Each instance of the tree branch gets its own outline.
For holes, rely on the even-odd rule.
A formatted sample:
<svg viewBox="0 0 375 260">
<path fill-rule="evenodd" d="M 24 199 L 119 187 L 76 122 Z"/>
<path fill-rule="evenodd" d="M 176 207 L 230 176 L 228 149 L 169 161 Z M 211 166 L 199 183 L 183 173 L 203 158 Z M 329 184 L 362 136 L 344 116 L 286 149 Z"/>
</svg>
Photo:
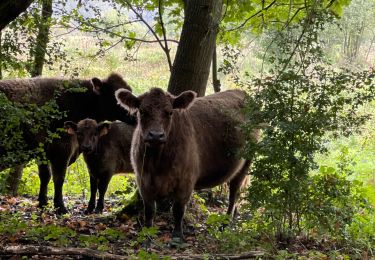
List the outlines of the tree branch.
<svg viewBox="0 0 375 260">
<path fill-rule="evenodd" d="M 163 20 L 162 7 L 162 0 L 159 0 L 158 6 L 159 14 L 160 23 L 162 30 L 164 41 L 164 49 L 163 49 L 167 57 L 169 68 L 170 72 L 172 69 L 172 64 L 170 56 L 170 50 L 168 46 L 168 40 L 167 42 L 166 32 Z"/>
<path fill-rule="evenodd" d="M 265 8 L 258 11 L 249 17 L 245 19 L 246 20 L 239 25 L 239 26 L 225 30 L 229 32 L 232 31 L 239 29 L 245 26 L 247 22 L 256 16 L 262 13 L 262 12 L 267 10 L 275 4 L 277 0 L 275 0 L 266 7 Z"/>
<path fill-rule="evenodd" d="M 128 0 L 121 0 L 121 2 L 125 3 L 133 12 L 146 26 L 150 31 L 153 35 L 160 46 L 165 53 L 168 60 L 169 58 L 170 60 L 169 51 L 163 44 L 162 41 L 158 36 L 154 29 L 148 24 L 139 12 L 130 4 Z M 170 68 L 171 70 L 171 67 Z"/>
</svg>

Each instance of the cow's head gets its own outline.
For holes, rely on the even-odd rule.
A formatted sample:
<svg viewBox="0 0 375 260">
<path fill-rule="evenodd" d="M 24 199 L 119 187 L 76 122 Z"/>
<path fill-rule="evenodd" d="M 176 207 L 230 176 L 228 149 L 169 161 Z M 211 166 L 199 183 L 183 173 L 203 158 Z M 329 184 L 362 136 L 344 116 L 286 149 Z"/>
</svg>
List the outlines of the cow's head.
<svg viewBox="0 0 375 260">
<path fill-rule="evenodd" d="M 102 122 L 98 124 L 95 120 L 89 119 L 85 119 L 78 122 L 78 124 L 71 121 L 67 121 L 63 124 L 68 134 L 77 135 L 79 146 L 80 151 L 87 153 L 91 153 L 96 151 L 98 143 L 99 138 L 107 134 L 110 127 L 110 123 L 106 122 Z"/>
<path fill-rule="evenodd" d="M 119 120 L 128 123 L 135 123 L 135 118 L 130 116 L 128 113 L 124 113 L 123 109 L 118 105 L 115 96 L 115 91 L 120 89 L 124 89 L 132 91 L 130 87 L 122 77 L 118 74 L 112 73 L 109 77 L 103 80 L 95 77 L 91 79 L 92 89 L 93 92 L 96 97 L 97 112 L 95 115 L 99 121 L 108 120 Z"/>
<path fill-rule="evenodd" d="M 166 142 L 170 131 L 173 115 L 176 110 L 183 109 L 187 109 L 193 102 L 196 96 L 196 93 L 192 91 L 186 91 L 182 93 L 177 97 L 165 92 L 161 89 L 157 88 L 152 88 L 150 91 L 138 97 L 134 96 L 129 90 L 120 90 L 116 91 L 116 97 L 119 104 L 129 111 L 133 112 L 137 112 L 137 118 L 140 130 L 141 130 L 141 136 L 146 144 L 150 145 L 150 146 L 162 144 Z"/>
</svg>

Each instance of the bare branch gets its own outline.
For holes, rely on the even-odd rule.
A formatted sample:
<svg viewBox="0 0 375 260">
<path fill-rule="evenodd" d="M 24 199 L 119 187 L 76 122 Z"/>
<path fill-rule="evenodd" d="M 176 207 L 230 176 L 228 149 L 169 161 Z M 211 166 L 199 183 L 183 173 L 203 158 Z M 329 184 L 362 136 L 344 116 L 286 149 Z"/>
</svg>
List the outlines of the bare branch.
<svg viewBox="0 0 375 260">
<path fill-rule="evenodd" d="M 159 17 L 160 23 L 162 30 L 164 41 L 164 50 L 167 57 L 169 68 L 170 72 L 172 69 L 172 63 L 170 55 L 170 50 L 168 46 L 168 42 L 167 40 L 165 27 L 163 22 L 162 5 L 162 0 L 159 0 L 158 11 L 159 9 Z"/>
<path fill-rule="evenodd" d="M 150 31 L 155 38 L 158 43 L 162 49 L 164 51 L 168 61 L 168 65 L 169 64 L 171 64 L 170 59 L 168 46 L 164 46 L 161 39 L 160 39 L 155 31 L 152 27 L 152 26 L 147 23 L 147 22 L 142 16 L 134 7 L 134 6 L 130 4 L 128 0 L 121 0 L 121 2 L 125 3 L 133 12 L 145 25 Z M 171 66 L 173 65 L 169 65 L 171 70 Z"/>
<path fill-rule="evenodd" d="M 108 34 L 111 34 L 122 39 L 123 40 L 132 40 L 145 43 L 156 43 L 160 41 L 156 40 L 147 40 L 143 38 L 137 38 L 125 36 L 118 33 L 112 31 L 107 28 L 104 28 L 100 27 L 88 22 L 81 23 L 89 26 L 95 29 L 96 30 L 84 30 L 87 32 L 95 33 L 104 32 Z M 177 40 L 171 39 L 166 39 L 166 41 L 176 43 L 178 44 L 179 43 Z M 78 26 L 74 27 L 64 27 L 67 28 L 75 29 L 79 30 L 81 28 Z"/>
</svg>

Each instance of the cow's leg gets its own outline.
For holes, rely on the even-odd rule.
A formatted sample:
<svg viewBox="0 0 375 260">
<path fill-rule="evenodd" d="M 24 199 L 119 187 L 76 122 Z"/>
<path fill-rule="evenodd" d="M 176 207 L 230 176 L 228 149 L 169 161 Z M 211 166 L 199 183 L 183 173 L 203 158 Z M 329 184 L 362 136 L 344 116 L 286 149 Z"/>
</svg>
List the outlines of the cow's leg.
<svg viewBox="0 0 375 260">
<path fill-rule="evenodd" d="M 18 165 L 11 169 L 8 176 L 6 180 L 7 186 L 7 193 L 13 196 L 17 196 L 19 184 L 22 177 L 22 174 L 24 166 L 23 164 L 19 165 Z"/>
<path fill-rule="evenodd" d="M 99 192 L 99 197 L 95 211 L 98 213 L 102 213 L 102 212 L 104 208 L 104 200 L 105 194 L 107 190 L 111 177 L 110 173 L 106 172 L 108 173 L 103 173 L 102 177 L 99 180 L 98 186 Z"/>
<path fill-rule="evenodd" d="M 151 227 L 153 224 L 153 219 L 155 212 L 155 200 L 151 199 L 149 199 L 143 198 L 144 206 L 144 210 L 145 226 L 147 227 Z"/>
<path fill-rule="evenodd" d="M 232 218 L 234 217 L 237 210 L 236 203 L 237 199 L 238 200 L 240 189 L 245 180 L 246 179 L 248 170 L 250 165 L 250 161 L 245 161 L 245 162 L 242 168 L 238 171 L 236 175 L 229 183 L 229 193 L 230 191 L 229 198 L 229 204 L 227 212 L 228 215 Z"/>
<path fill-rule="evenodd" d="M 48 189 L 48 185 L 50 181 L 51 177 L 51 172 L 48 164 L 40 164 L 42 165 L 38 165 L 39 174 L 40 182 L 40 187 L 38 199 L 39 203 L 39 207 L 43 207 L 47 205 L 48 201 L 47 194 Z"/>
<path fill-rule="evenodd" d="M 98 179 L 92 175 L 90 173 L 90 198 L 88 206 L 85 212 L 87 214 L 88 214 L 92 213 L 95 208 L 96 197 L 98 186 Z"/>
<path fill-rule="evenodd" d="M 54 206 L 57 210 L 58 215 L 59 214 L 64 214 L 68 212 L 64 205 L 62 191 L 69 159 L 64 160 L 64 158 L 60 158 L 62 159 L 51 161 L 52 172 L 54 184 L 55 191 L 54 198 Z"/>
<path fill-rule="evenodd" d="M 173 232 L 173 237 L 177 237 L 181 239 L 182 240 L 184 240 L 183 229 L 183 219 L 186 207 L 186 203 L 185 201 L 181 201 L 177 200 L 179 201 L 175 201 L 173 205 L 173 212 L 174 220 L 175 224 Z"/>
</svg>

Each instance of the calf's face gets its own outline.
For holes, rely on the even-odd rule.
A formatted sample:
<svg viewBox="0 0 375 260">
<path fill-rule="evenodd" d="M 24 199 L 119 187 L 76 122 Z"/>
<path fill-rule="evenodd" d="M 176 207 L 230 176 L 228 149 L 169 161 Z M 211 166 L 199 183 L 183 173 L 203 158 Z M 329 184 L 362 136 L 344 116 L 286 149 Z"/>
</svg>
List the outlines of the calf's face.
<svg viewBox="0 0 375 260">
<path fill-rule="evenodd" d="M 69 134 L 73 134 L 77 135 L 77 139 L 79 144 L 79 148 L 81 152 L 88 153 L 92 153 L 96 151 L 98 143 L 100 137 L 107 134 L 110 127 L 110 123 L 104 122 L 97 124 L 96 120 L 88 119 L 84 119 L 77 124 L 71 121 L 64 122 L 64 127 Z"/>
<path fill-rule="evenodd" d="M 138 97 L 134 96 L 130 91 L 123 89 L 116 91 L 116 97 L 119 104 L 129 111 L 137 113 L 139 127 L 141 131 L 141 137 L 146 144 L 150 146 L 157 146 L 166 142 L 171 128 L 173 115 L 177 109 L 187 109 L 193 102 L 196 96 L 196 93 L 192 91 L 185 91 L 176 97 L 158 88 L 153 88 L 148 92 Z"/>
</svg>

